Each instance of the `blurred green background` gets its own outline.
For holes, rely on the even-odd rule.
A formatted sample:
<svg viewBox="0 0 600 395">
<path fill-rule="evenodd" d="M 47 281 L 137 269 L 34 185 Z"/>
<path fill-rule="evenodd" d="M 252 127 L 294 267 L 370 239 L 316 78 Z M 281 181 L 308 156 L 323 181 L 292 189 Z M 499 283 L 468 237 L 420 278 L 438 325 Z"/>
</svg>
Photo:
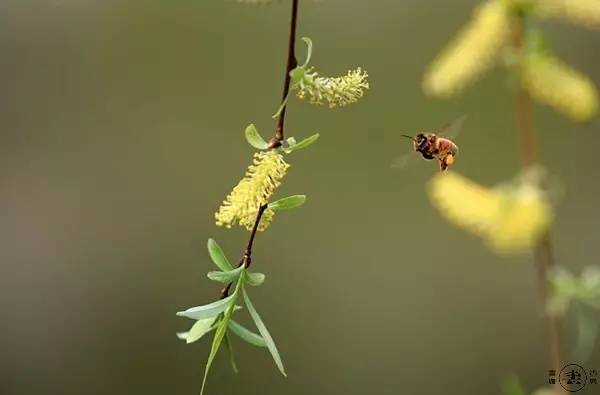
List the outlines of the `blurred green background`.
<svg viewBox="0 0 600 395">
<path fill-rule="evenodd" d="M 117 1 L 71 0 L 3 0 L 0 4 L 0 126 L 0 180 L 2 216 L 0 223 L 0 394 L 196 394 L 210 345 L 207 338 L 188 347 L 174 336 L 193 322 L 175 316 L 175 311 L 214 300 L 220 288 L 204 277 L 213 268 L 205 251 L 206 238 L 215 236 L 233 261 L 239 258 L 248 235 L 240 228 L 228 230 L 214 226 L 214 210 L 244 172 L 253 152 L 243 139 L 244 126 L 253 121 L 266 136 L 271 133 L 282 85 L 290 6 L 288 0 L 261 7 L 242 5 L 230 0 Z M 298 137 L 320 131 L 319 143 L 290 157 L 292 168 L 277 196 L 306 192 L 309 201 L 301 210 L 279 214 L 270 230 L 258 236 L 254 254 L 255 269 L 267 273 L 267 281 L 252 297 L 278 344 L 290 377 L 282 379 L 266 351 L 235 341 L 241 372 L 236 378 L 221 354 L 209 378 L 208 393 L 219 394 L 497 394 L 501 379 L 514 372 L 530 390 L 547 383 L 547 347 L 531 257 L 497 257 L 477 239 L 446 223 L 430 205 L 424 187 L 438 167 L 425 161 L 403 172 L 390 169 L 390 160 L 409 148 L 399 133 L 433 129 L 465 113 L 470 115 L 457 141 L 462 150 L 454 169 L 488 186 L 513 177 L 519 169 L 514 122 L 514 95 L 505 74 L 497 70 L 455 101 L 434 101 L 421 94 L 421 79 L 424 68 L 466 20 L 477 1 L 410 0 L 348 1 L 301 1 L 298 34 L 311 37 L 315 44 L 313 63 L 323 75 L 337 75 L 359 65 L 369 71 L 371 88 L 359 104 L 331 111 L 291 99 L 285 131 Z M 599 224 L 597 166 L 599 123 L 578 126 L 545 108 L 535 108 L 542 161 L 566 187 L 554 234 L 557 261 L 579 273 L 581 267 L 598 263 Z M 557 54 L 600 84 L 600 34 L 555 22 L 546 26 Z M 585 366 L 600 369 L 600 349 Z"/>
</svg>

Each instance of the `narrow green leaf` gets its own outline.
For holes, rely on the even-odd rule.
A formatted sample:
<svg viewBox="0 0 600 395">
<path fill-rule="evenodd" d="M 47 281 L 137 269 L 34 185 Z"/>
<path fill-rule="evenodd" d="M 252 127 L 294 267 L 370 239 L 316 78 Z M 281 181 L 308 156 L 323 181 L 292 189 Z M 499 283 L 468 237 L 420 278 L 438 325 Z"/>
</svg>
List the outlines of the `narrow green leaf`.
<svg viewBox="0 0 600 395">
<path fill-rule="evenodd" d="M 319 136 L 319 132 L 308 137 L 293 145 L 290 145 L 286 150 L 290 152 L 291 152 L 306 148 L 318 140 Z"/>
<path fill-rule="evenodd" d="M 230 303 L 224 313 L 223 318 L 219 321 L 211 347 L 211 350 L 207 362 L 202 383 L 200 395 L 204 394 L 204 389 L 207 381 L 208 373 L 225 335 L 226 335 L 229 322 L 235 308 L 235 301 L 239 293 L 239 289 L 244 280 L 243 272 L 237 283 L 234 293 L 230 297 Z"/>
<path fill-rule="evenodd" d="M 271 115 L 273 119 L 278 118 L 286 106 L 290 95 L 291 89 L 286 95 L 283 101 L 282 101 L 275 114 Z"/>
<path fill-rule="evenodd" d="M 242 292 L 244 299 L 245 303 L 252 318 L 260 334 L 264 340 L 272 356 L 275 363 L 282 374 L 282 375 L 287 376 L 285 372 L 281 358 L 274 342 L 272 338 L 265 325 L 261 319 L 258 313 L 252 304 L 248 295 L 244 287 L 242 287 Z"/>
<path fill-rule="evenodd" d="M 226 310 L 225 315 L 223 319 L 219 322 L 211 346 L 211 350 L 206 365 L 200 394 L 202 395 L 207 381 L 208 373 L 216 355 L 219 349 L 223 339 L 226 333 L 227 323 L 225 322 L 226 318 L 225 317 L 230 317 L 233 310 L 233 303 L 231 307 Z"/>
<path fill-rule="evenodd" d="M 184 311 L 177 312 L 177 315 L 197 320 L 208 318 L 215 317 L 226 309 L 233 298 L 233 294 L 227 297 L 216 301 L 206 305 L 198 306 L 190 308 Z"/>
<path fill-rule="evenodd" d="M 268 208 L 275 210 L 292 209 L 300 206 L 304 204 L 306 200 L 306 195 L 292 195 L 294 196 L 289 196 L 270 203 L 268 204 Z"/>
<path fill-rule="evenodd" d="M 208 240 L 207 246 L 209 254 L 212 260 L 218 268 L 219 267 L 222 271 L 229 271 L 234 270 L 232 266 L 229 262 L 221 248 L 214 239 L 210 238 Z"/>
<path fill-rule="evenodd" d="M 311 59 L 312 55 L 313 48 L 313 44 L 311 39 L 307 37 L 302 37 L 302 41 L 304 41 L 307 45 L 307 56 L 305 62 L 302 67 L 303 67 L 307 66 Z"/>
<path fill-rule="evenodd" d="M 181 340 L 186 340 L 188 335 L 189 335 L 189 331 L 187 332 L 180 332 L 176 333 L 177 338 Z"/>
<path fill-rule="evenodd" d="M 234 333 L 247 342 L 255 346 L 260 347 L 266 347 L 266 344 L 263 338 L 259 335 L 251 331 L 232 319 L 229 323 L 229 327 L 233 333 Z"/>
<path fill-rule="evenodd" d="M 256 273 L 249 273 L 248 271 L 246 278 L 246 283 L 252 286 L 258 286 L 265 282 L 265 278 L 266 276 L 262 273 L 254 272 Z"/>
<path fill-rule="evenodd" d="M 212 317 L 198 320 L 190 329 L 190 330 L 180 337 L 183 341 L 184 339 L 188 345 L 198 340 L 213 329 L 214 329 L 213 324 L 216 318 Z"/>
<path fill-rule="evenodd" d="M 226 346 L 228 351 L 229 358 L 230 364 L 234 373 L 238 375 L 239 372 L 236 361 L 235 362 L 235 357 L 232 344 L 230 338 L 229 333 L 226 333 L 224 340 Z"/>
<path fill-rule="evenodd" d="M 227 271 L 211 271 L 207 273 L 207 277 L 211 280 L 223 283 L 227 283 L 232 282 L 238 278 L 241 272 L 245 267 L 241 266 L 233 270 Z"/>
<path fill-rule="evenodd" d="M 245 130 L 245 135 L 247 140 L 249 144 L 255 148 L 262 150 L 268 148 L 268 144 L 259 133 L 254 124 L 249 124 Z"/>
</svg>

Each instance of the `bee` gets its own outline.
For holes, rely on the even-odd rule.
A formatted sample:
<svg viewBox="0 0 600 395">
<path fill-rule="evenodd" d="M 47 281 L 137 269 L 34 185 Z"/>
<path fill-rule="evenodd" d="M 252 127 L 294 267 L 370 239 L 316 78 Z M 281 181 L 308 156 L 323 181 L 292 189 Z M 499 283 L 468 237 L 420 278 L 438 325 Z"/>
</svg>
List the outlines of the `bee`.
<svg viewBox="0 0 600 395">
<path fill-rule="evenodd" d="M 445 126 L 436 132 L 417 133 L 414 137 L 404 134 L 400 135 L 413 141 L 414 150 L 420 153 L 423 158 L 427 160 L 431 160 L 436 159 L 439 163 L 440 171 L 446 171 L 454 162 L 459 150 L 457 144 L 449 138 L 441 135 L 451 132 L 457 132 L 466 117 L 465 115 Z"/>
</svg>

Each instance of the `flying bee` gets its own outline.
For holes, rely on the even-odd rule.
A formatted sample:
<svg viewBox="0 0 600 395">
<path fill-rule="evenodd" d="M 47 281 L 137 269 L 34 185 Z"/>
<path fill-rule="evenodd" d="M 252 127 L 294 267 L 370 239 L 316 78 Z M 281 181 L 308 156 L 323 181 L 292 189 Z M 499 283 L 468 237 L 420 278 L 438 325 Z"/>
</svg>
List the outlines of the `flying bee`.
<svg viewBox="0 0 600 395">
<path fill-rule="evenodd" d="M 453 164 L 458 153 L 458 146 L 448 137 L 442 136 L 451 132 L 457 133 L 464 120 L 467 116 L 463 116 L 446 125 L 436 132 L 431 132 L 419 133 L 412 137 L 408 135 L 402 134 L 402 136 L 413 141 L 413 146 L 415 151 L 419 152 L 424 159 L 429 160 L 437 159 L 440 167 L 440 171 L 445 171 Z M 395 167 L 403 167 L 407 161 L 402 156 L 400 161 L 395 161 L 392 166 Z"/>
<path fill-rule="evenodd" d="M 442 137 L 435 133 L 419 133 L 413 137 L 406 135 L 401 136 L 411 139 L 413 141 L 414 149 L 421 154 L 424 159 L 429 160 L 437 159 L 439 163 L 441 172 L 447 170 L 449 166 L 453 164 L 458 151 L 458 147 L 452 140 Z"/>
</svg>

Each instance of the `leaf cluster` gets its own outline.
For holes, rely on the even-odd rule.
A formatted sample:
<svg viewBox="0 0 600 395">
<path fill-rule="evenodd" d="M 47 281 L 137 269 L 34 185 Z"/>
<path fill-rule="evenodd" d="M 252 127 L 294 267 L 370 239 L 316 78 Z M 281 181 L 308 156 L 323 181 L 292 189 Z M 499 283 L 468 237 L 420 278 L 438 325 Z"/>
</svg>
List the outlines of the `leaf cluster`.
<svg viewBox="0 0 600 395">
<path fill-rule="evenodd" d="M 236 269 L 232 266 L 222 249 L 214 239 L 209 239 L 207 245 L 209 256 L 219 270 L 208 272 L 207 276 L 210 280 L 221 283 L 234 284 L 232 293 L 208 304 L 192 307 L 177 313 L 178 316 L 189 318 L 195 321 L 189 331 L 176 334 L 180 339 L 184 340 L 189 344 L 197 341 L 209 333 L 215 331 L 205 369 L 201 393 L 204 391 L 209 371 L 222 344 L 226 344 L 233 370 L 237 373 L 237 366 L 234 359 L 230 335 L 232 333 L 253 346 L 267 348 L 280 372 L 285 376 L 285 372 L 281 357 L 271 335 L 252 302 L 247 291 L 248 286 L 259 286 L 265 282 L 265 274 L 249 271 L 244 259 Z M 242 310 L 244 305 L 259 333 L 257 333 L 233 320 L 233 316 L 236 311 Z M 278 208 L 288 208 L 297 207 L 303 198 L 289 197 L 273 203 Z"/>
</svg>

